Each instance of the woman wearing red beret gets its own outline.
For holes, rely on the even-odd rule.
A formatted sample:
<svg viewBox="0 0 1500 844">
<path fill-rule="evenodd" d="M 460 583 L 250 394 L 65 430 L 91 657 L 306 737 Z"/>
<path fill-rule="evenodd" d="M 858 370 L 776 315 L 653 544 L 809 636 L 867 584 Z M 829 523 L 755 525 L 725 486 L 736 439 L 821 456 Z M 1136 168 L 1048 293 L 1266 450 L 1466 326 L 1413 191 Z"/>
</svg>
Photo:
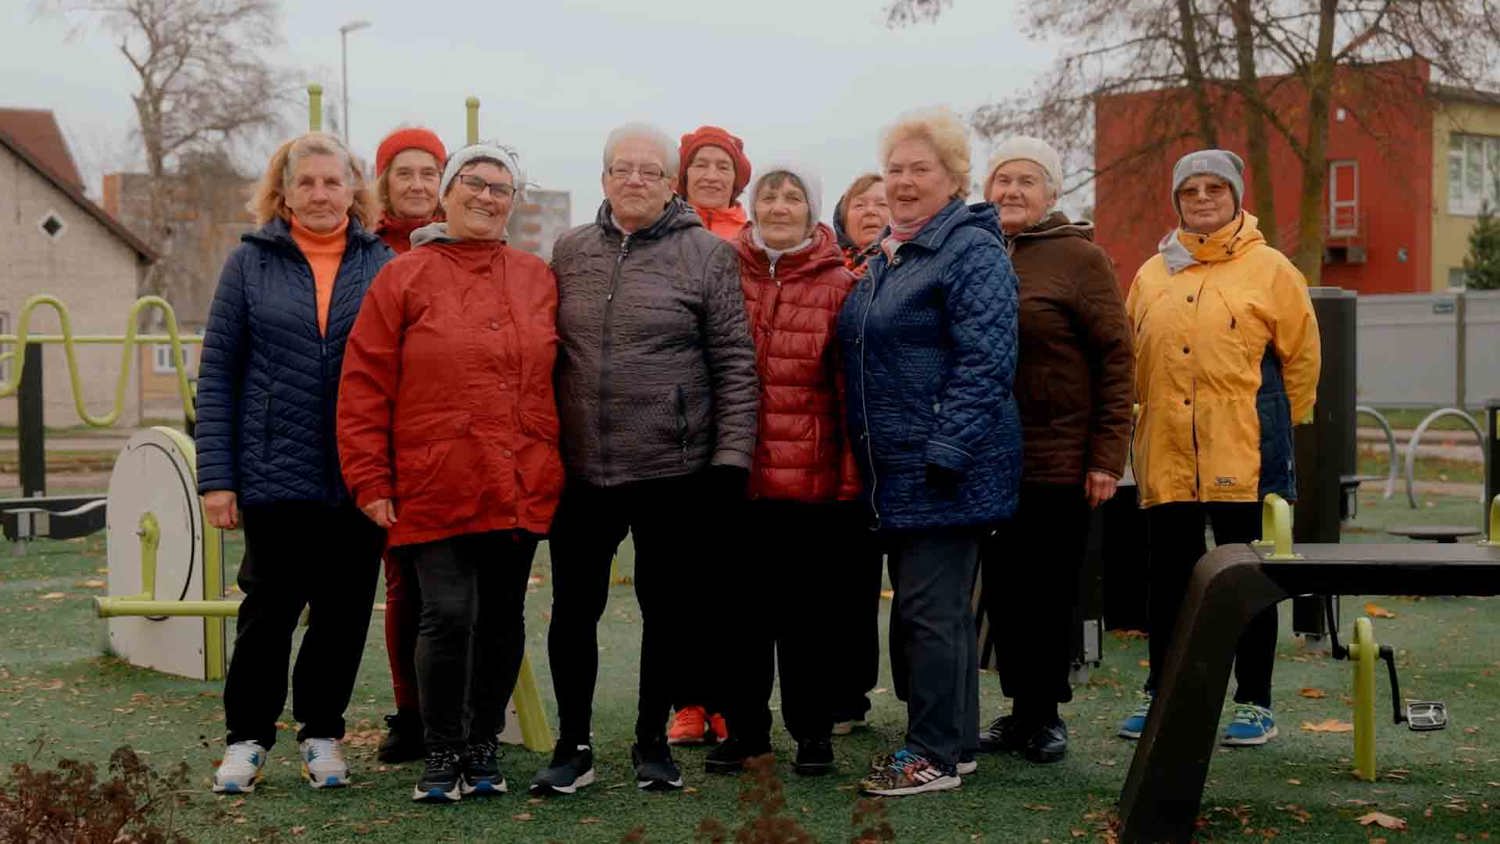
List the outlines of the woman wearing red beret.
<svg viewBox="0 0 1500 844">
<path fill-rule="evenodd" d="M 743 150 L 743 140 L 720 127 L 705 125 L 681 137 L 679 149 L 680 163 L 677 191 L 695 210 L 706 228 L 720 237 L 733 242 L 747 223 L 746 214 L 738 199 L 751 178 L 751 165 Z"/>
</svg>

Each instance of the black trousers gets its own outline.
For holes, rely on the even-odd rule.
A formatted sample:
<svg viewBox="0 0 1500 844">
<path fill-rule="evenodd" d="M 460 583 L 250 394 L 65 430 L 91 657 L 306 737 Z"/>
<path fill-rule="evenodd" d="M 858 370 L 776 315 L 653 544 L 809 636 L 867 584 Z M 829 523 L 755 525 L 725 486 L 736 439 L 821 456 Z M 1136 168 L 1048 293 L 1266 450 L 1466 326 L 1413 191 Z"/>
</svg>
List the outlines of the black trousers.
<svg viewBox="0 0 1500 844">
<path fill-rule="evenodd" d="M 666 720 L 688 674 L 707 674 L 716 644 L 707 635 L 715 609 L 716 575 L 722 568 L 701 541 L 711 528 L 710 488 L 703 473 L 600 488 L 570 477 L 548 538 L 553 572 L 553 606 L 547 648 L 559 713 L 559 740 L 564 744 L 590 744 L 592 704 L 598 673 L 597 627 L 609 595 L 611 561 L 628 531 L 633 537 L 635 553 L 634 586 L 642 617 L 642 632 L 636 740 L 648 744 L 665 740 Z"/>
<path fill-rule="evenodd" d="M 1250 542 L 1260 537 L 1261 505 L 1257 503 L 1184 503 L 1159 504 L 1146 510 L 1150 580 L 1149 605 L 1150 628 L 1149 633 L 1150 670 L 1145 689 L 1155 691 L 1174 633 L 1176 619 L 1195 565 L 1206 553 L 1205 524 L 1212 527 L 1216 545 Z M 1256 616 L 1243 632 L 1237 648 L 1234 669 L 1237 687 L 1233 701 L 1271 707 L 1271 684 L 1278 628 L 1277 608 L 1271 607 Z"/>
<path fill-rule="evenodd" d="M 837 593 L 848 586 L 839 582 L 834 562 L 841 554 L 840 505 L 760 500 L 739 506 L 741 527 L 729 533 L 730 543 L 738 548 L 731 558 L 719 623 L 723 657 L 711 667 L 721 675 L 721 686 L 726 692 L 725 713 L 730 733 L 756 743 L 769 737 L 772 719 L 769 707 L 775 674 L 780 673 L 783 723 L 798 742 L 829 738 L 833 722 L 832 691 L 828 670 L 841 661 L 835 621 L 829 610 Z"/>
<path fill-rule="evenodd" d="M 524 605 L 531 565 L 539 539 L 523 531 L 494 531 L 464 535 L 392 549 L 408 561 L 420 584 L 421 610 L 415 657 L 419 697 L 427 748 L 458 750 L 473 742 L 492 739 L 503 729 L 505 705 L 513 691 L 524 654 Z"/>
<path fill-rule="evenodd" d="M 1038 716 L 1054 714 L 1056 704 L 1073 699 L 1069 676 L 1076 632 L 1074 625 L 1090 515 L 1082 484 L 1054 484 L 1022 483 L 1017 513 L 983 541 L 981 552 L 983 605 L 991 624 L 991 638 L 1003 693 L 1014 701 L 1013 710 L 1019 716 L 1039 710 Z"/>
<path fill-rule="evenodd" d="M 879 630 L 880 596 L 883 576 L 884 556 L 876 534 L 870 530 L 862 507 L 852 504 L 838 504 L 839 538 L 832 554 L 825 562 L 832 572 L 836 587 L 825 610 L 833 617 L 828 634 L 839 643 L 826 667 L 832 692 L 833 717 L 835 721 L 863 719 L 872 706 L 867 694 L 878 684 L 881 647 Z"/>
<path fill-rule="evenodd" d="M 366 640 L 385 533 L 350 503 L 336 507 L 314 502 L 279 502 L 242 508 L 246 547 L 237 582 L 245 596 L 237 619 L 235 643 L 224 690 L 227 742 L 256 741 L 269 750 L 276 740 L 276 722 L 285 708 L 293 634 L 304 608 L 310 608 L 309 622 L 292 673 L 293 716 L 301 724 L 298 739 L 344 737 L 344 713 L 351 696 Z"/>
</svg>

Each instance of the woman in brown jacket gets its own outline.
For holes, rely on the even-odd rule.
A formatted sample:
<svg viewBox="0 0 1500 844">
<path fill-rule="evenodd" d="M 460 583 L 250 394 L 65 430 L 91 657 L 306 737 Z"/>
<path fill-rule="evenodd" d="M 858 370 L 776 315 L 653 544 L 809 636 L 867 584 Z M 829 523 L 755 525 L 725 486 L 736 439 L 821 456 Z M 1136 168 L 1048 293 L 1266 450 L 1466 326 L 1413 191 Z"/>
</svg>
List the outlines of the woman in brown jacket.
<svg viewBox="0 0 1500 844">
<path fill-rule="evenodd" d="M 1111 262 L 1093 241 L 1093 225 L 1073 222 L 1054 208 L 1061 181 L 1060 155 L 1049 145 L 1035 138 L 1017 137 L 1002 142 L 989 164 L 986 195 L 996 206 L 1020 284 L 1019 355 L 1015 389 L 1023 428 L 1023 474 L 1018 512 L 986 542 L 981 555 L 986 610 L 990 617 L 1003 693 L 1013 700 L 1012 714 L 995 719 L 981 734 L 981 751 L 1014 751 L 1037 763 L 1060 761 L 1067 751 L 1067 732 L 1057 705 L 1070 700 L 1071 630 L 1090 512 L 1113 495 L 1125 464 L 1130 433 L 1133 362 L 1129 324 Z"/>
</svg>

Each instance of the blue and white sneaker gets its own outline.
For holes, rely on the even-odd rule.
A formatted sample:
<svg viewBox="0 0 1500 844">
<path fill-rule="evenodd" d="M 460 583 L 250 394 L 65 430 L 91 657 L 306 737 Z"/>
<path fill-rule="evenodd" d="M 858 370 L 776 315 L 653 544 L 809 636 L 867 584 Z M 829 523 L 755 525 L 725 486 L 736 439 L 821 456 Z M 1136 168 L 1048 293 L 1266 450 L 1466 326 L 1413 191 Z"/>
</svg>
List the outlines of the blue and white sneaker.
<svg viewBox="0 0 1500 844">
<path fill-rule="evenodd" d="M 339 740 L 324 738 L 310 738 L 300 742 L 299 747 L 302 759 L 302 773 L 312 788 L 316 789 L 344 787 L 349 781 L 349 769 L 343 753 L 342 744 Z"/>
<path fill-rule="evenodd" d="M 413 789 L 413 800 L 417 802 L 439 804 L 459 802 L 463 795 L 463 757 L 454 750 L 428 746 L 424 774 Z"/>
<path fill-rule="evenodd" d="M 1121 724 L 1117 733 L 1119 737 L 1131 740 L 1139 739 L 1145 728 L 1152 704 L 1154 700 L 1154 692 L 1146 691 L 1140 693 L 1140 698 L 1136 708 Z"/>
<path fill-rule="evenodd" d="M 463 760 L 463 777 L 461 789 L 463 797 L 502 794 L 508 791 L 507 783 L 499 768 L 497 756 L 499 742 L 492 738 L 487 740 L 472 743 L 468 747 Z"/>
<path fill-rule="evenodd" d="M 1264 745 L 1278 734 L 1272 710 L 1255 704 L 1236 703 L 1233 719 L 1225 730 L 1220 743 L 1227 746 L 1253 746 Z"/>
<path fill-rule="evenodd" d="M 212 791 L 216 793 L 249 793 L 254 791 L 257 783 L 261 780 L 268 753 L 257 741 L 243 741 L 231 744 L 226 748 L 224 756 L 214 775 Z"/>
</svg>

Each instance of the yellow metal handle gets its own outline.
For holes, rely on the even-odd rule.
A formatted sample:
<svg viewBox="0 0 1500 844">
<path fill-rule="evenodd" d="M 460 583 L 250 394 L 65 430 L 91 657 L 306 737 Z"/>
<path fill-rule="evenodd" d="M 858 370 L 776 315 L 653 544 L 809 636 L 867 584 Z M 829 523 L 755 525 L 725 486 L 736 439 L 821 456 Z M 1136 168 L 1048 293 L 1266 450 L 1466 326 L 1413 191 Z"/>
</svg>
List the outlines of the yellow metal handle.
<svg viewBox="0 0 1500 844">
<path fill-rule="evenodd" d="M 471 96 L 466 99 L 466 144 L 471 145 L 477 143 L 479 138 L 478 119 L 478 113 L 481 101 L 475 96 Z"/>
<path fill-rule="evenodd" d="M 116 423 L 124 410 L 131 360 L 142 341 L 138 336 L 139 315 L 148 308 L 158 309 L 164 317 L 185 418 L 194 422 L 196 416 L 192 403 L 192 390 L 188 383 L 182 350 L 183 338 L 179 331 L 174 310 L 166 300 L 158 296 L 146 296 L 136 300 L 129 311 L 125 335 L 117 339 L 122 345 L 122 360 L 116 386 L 113 409 L 102 417 L 88 413 L 84 400 L 75 348 L 78 343 L 100 341 L 98 337 L 78 337 L 73 334 L 69 312 L 65 305 L 53 295 L 37 294 L 27 299 L 19 312 L 17 333 L 12 337 L 0 338 L 0 342 L 13 342 L 21 349 L 31 340 L 29 325 L 32 312 L 40 306 L 51 307 L 57 314 L 76 409 L 82 422 L 94 427 L 110 427 Z M 20 385 L 25 363 L 25 354 L 13 355 L 14 364 L 12 379 L 0 384 L 0 399 L 15 394 Z"/>
<path fill-rule="evenodd" d="M 1490 503 L 1487 536 L 1479 544 L 1486 546 L 1500 546 L 1500 494 L 1498 493 Z"/>
<path fill-rule="evenodd" d="M 308 124 L 310 132 L 319 132 L 322 128 L 322 97 L 323 89 L 320 84 L 312 83 L 307 86 L 308 100 Z"/>
<path fill-rule="evenodd" d="M 1353 643 L 1348 648 L 1350 659 L 1355 662 L 1354 711 L 1355 774 L 1358 778 L 1368 781 L 1374 781 L 1376 777 L 1375 734 L 1375 688 L 1376 666 L 1379 656 L 1379 648 L 1373 633 L 1373 624 L 1367 616 L 1355 619 Z"/>
<path fill-rule="evenodd" d="M 1261 539 L 1251 544 L 1263 548 L 1268 547 L 1273 549 L 1271 553 L 1266 555 L 1267 560 L 1291 560 L 1302 559 L 1302 555 L 1295 553 L 1292 549 L 1292 511 L 1289 503 L 1278 494 L 1270 493 L 1264 498 L 1262 510 L 1262 534 Z"/>
</svg>

